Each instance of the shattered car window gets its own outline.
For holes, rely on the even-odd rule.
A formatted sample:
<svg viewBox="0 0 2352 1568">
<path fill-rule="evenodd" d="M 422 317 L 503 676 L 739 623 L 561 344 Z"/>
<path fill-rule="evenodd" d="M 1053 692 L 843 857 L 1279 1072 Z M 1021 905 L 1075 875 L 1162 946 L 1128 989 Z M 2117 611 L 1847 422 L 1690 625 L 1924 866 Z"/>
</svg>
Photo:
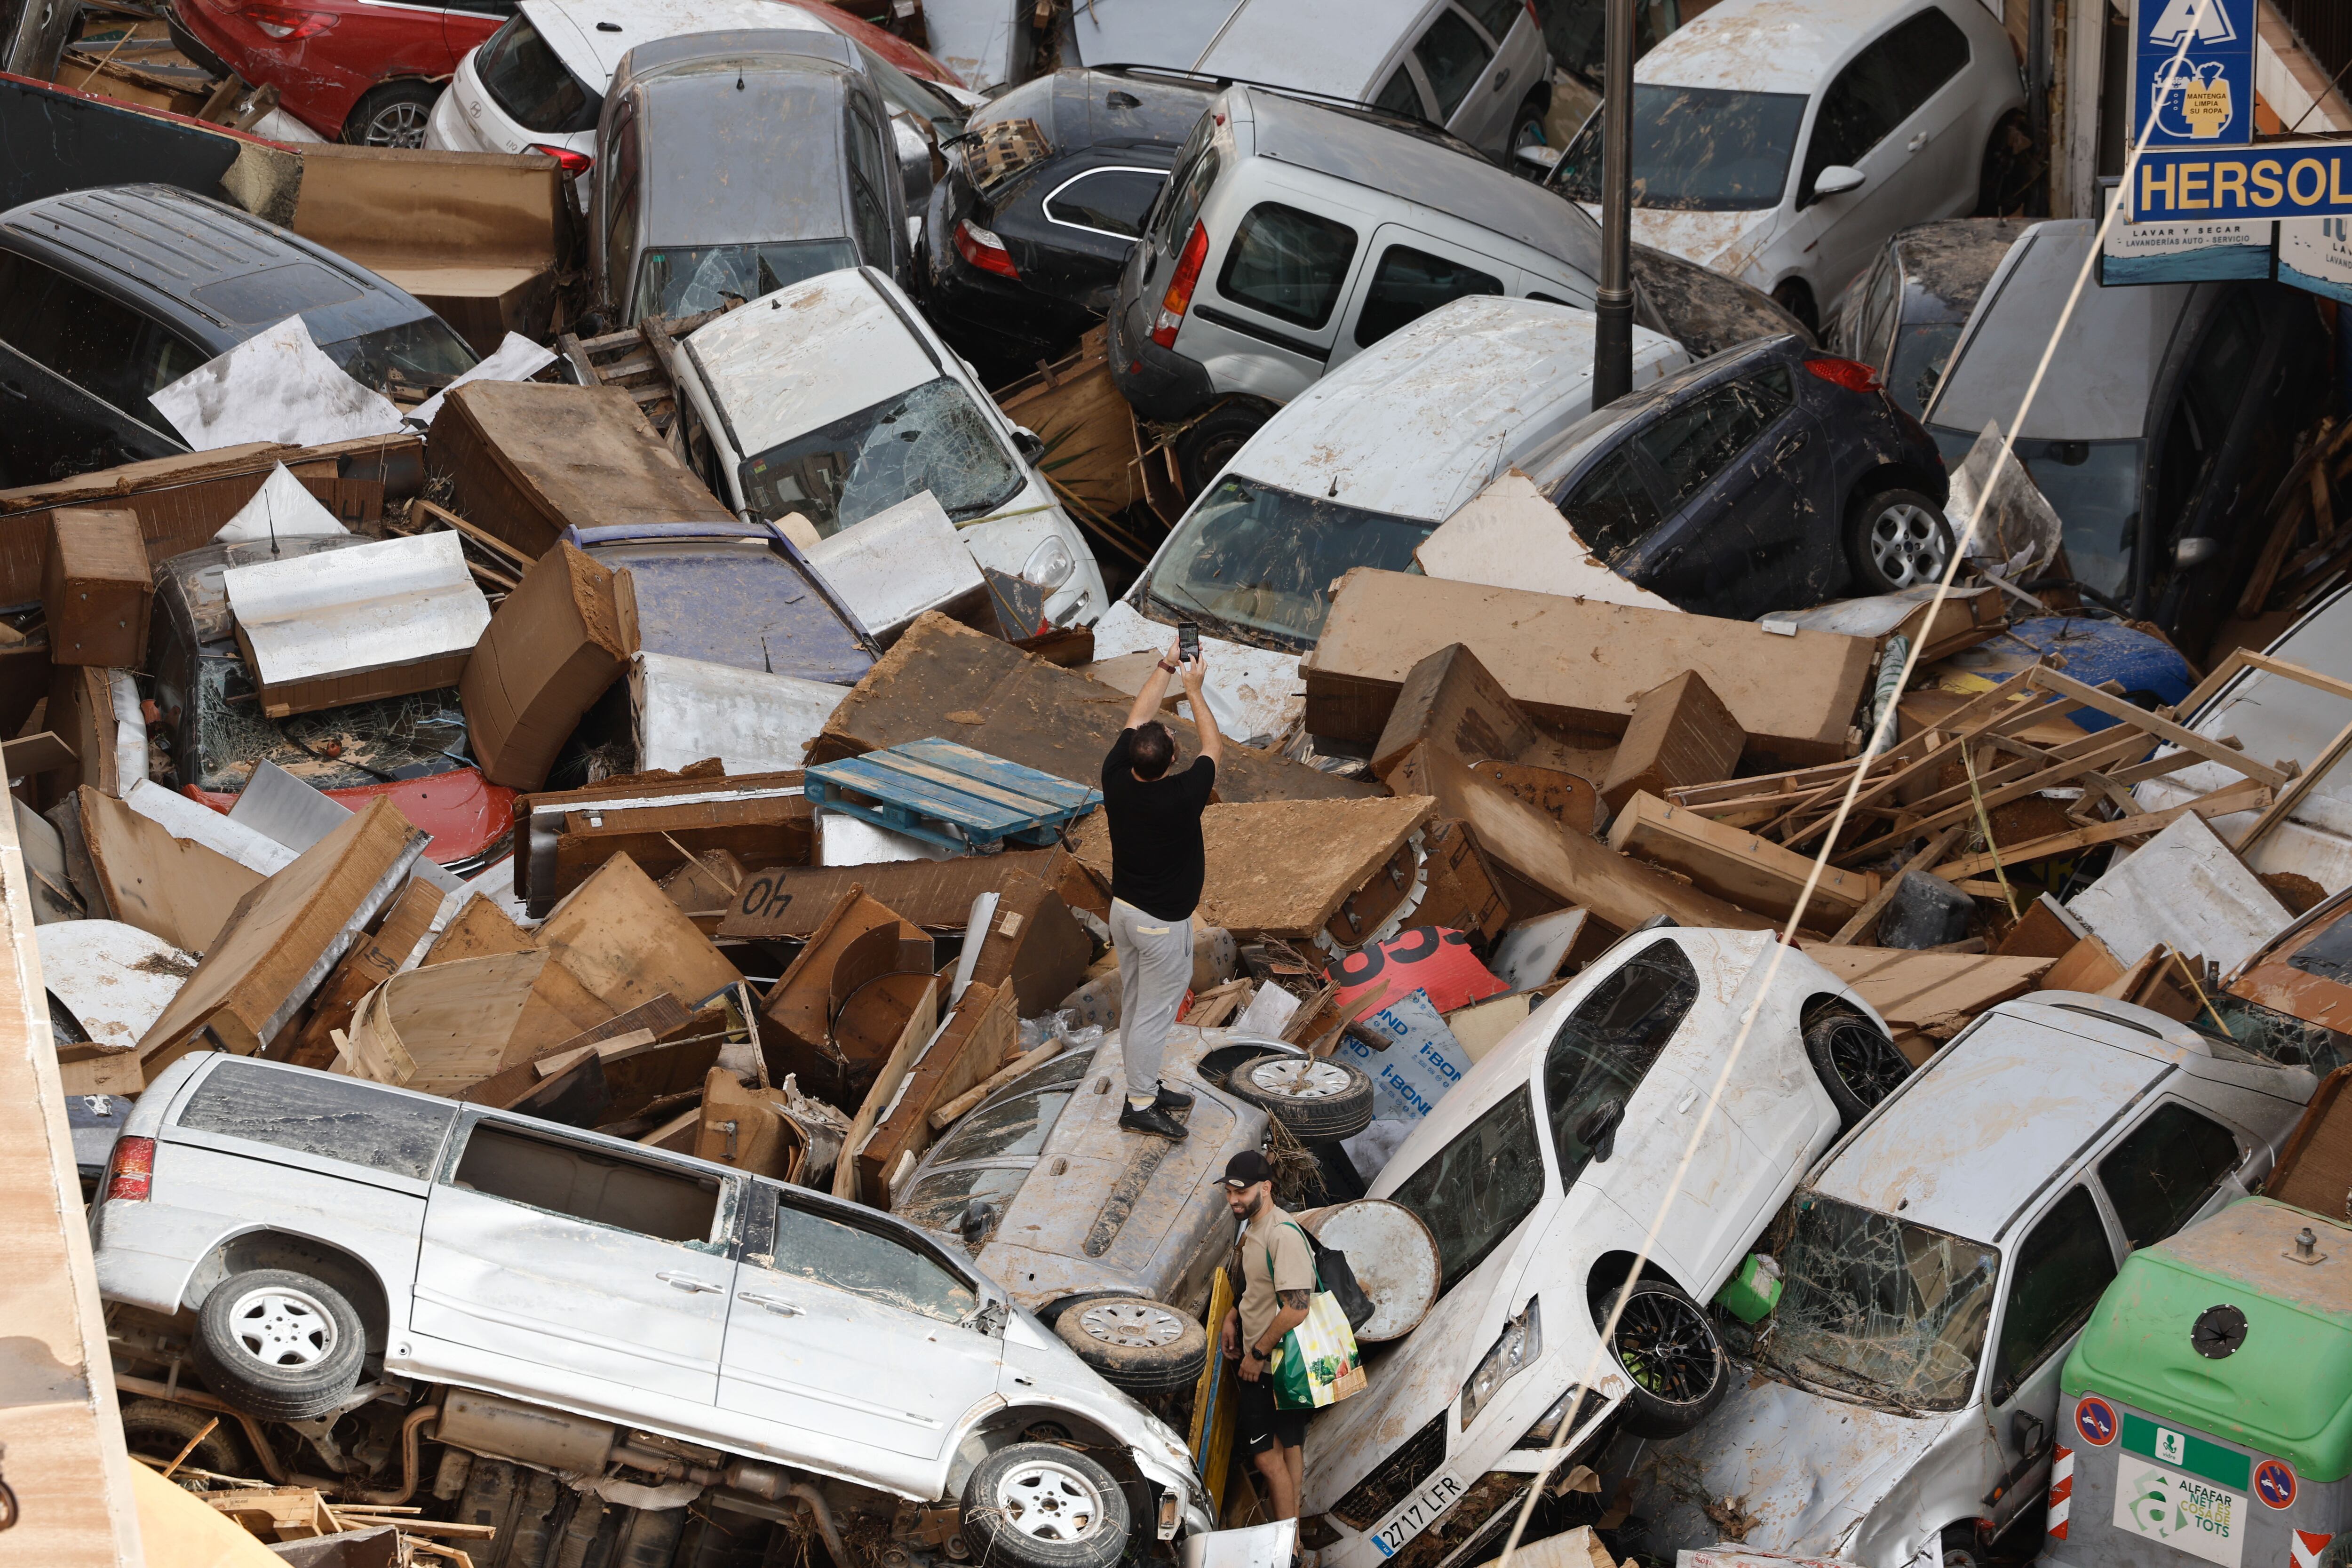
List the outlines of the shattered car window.
<svg viewBox="0 0 2352 1568">
<path fill-rule="evenodd" d="M 1770 208 L 1780 203 L 1807 100 L 1804 94 L 1751 92 L 1636 83 L 1633 106 L 1633 200 L 1636 208 L 1730 212 Z M 1601 199 L 1601 118 L 1596 114 L 1570 143 L 1549 184 L 1574 201 L 1598 204 Z"/>
<path fill-rule="evenodd" d="M 2051 439 L 2029 437 L 2017 439 L 2013 451 L 2060 518 L 2065 558 L 2078 582 L 2113 599 L 2127 600 L 2132 592 L 2143 479 L 2144 443 L 2137 439 L 2098 441 Z M 1977 434 L 1939 426 L 1929 427 L 1948 466 L 1956 468 L 1977 441 Z"/>
<path fill-rule="evenodd" d="M 217 1063 L 194 1093 L 177 1120 L 177 1127 L 264 1142 L 308 1154 L 351 1163 L 419 1180 L 429 1179 L 445 1133 L 457 1114 L 454 1102 L 389 1092 L 350 1078 L 323 1073 L 285 1071 L 232 1059 Z"/>
<path fill-rule="evenodd" d="M 982 1159 L 1036 1155 L 1073 1093 L 1069 1089 L 1055 1089 L 1013 1096 L 971 1113 L 940 1147 L 935 1157 L 940 1164 L 955 1164 Z"/>
<path fill-rule="evenodd" d="M 1151 595 L 1189 618 L 1207 617 L 1238 629 L 1252 641 L 1270 637 L 1286 649 L 1302 652 L 1318 637 L 1330 605 L 1329 585 L 1351 568 L 1363 566 L 1400 572 L 1412 570 L 1412 552 L 1433 531 L 1430 522 L 1310 498 L 1229 474 L 1214 486 L 1184 517 L 1149 582 Z"/>
<path fill-rule="evenodd" d="M 902 1242 L 777 1200 L 769 1268 L 883 1306 L 950 1322 L 961 1321 L 978 1307 L 980 1298 L 970 1283 Z"/>
<path fill-rule="evenodd" d="M 2262 1058 L 2284 1066 L 2307 1066 L 2321 1077 L 2352 1062 L 2352 1038 L 2327 1027 L 2225 993 L 2216 993 L 2209 999 L 2235 1045 Z M 2194 1019 L 2194 1026 L 2204 1027 L 2211 1019 L 2202 1011 Z"/>
<path fill-rule="evenodd" d="M 323 353 L 355 380 L 383 392 L 395 384 L 408 387 L 439 389 L 478 363 L 470 347 L 438 316 L 429 316 L 320 345 Z"/>
<path fill-rule="evenodd" d="M 196 710 L 184 730 L 187 743 L 179 760 L 179 782 L 213 793 L 239 793 L 262 762 L 275 763 L 315 788 L 329 790 L 433 776 L 472 766 L 458 692 L 451 688 L 357 703 L 273 721 L 263 714 L 249 675 L 241 658 L 208 653 L 200 655 L 194 695 Z"/>
<path fill-rule="evenodd" d="M 1802 1381 L 1917 1410 L 1957 1410 L 1968 1401 L 1983 1346 L 1999 1270 L 2000 1252 L 1990 1247 L 1826 1197 L 1812 1195 L 1797 1200 L 1790 1238 L 1782 1257 L 1785 1289 L 1760 1352 L 1764 1360 Z"/>
<path fill-rule="evenodd" d="M 1442 1258 L 1441 1296 L 1478 1266 L 1533 1211 L 1544 1190 L 1543 1167 L 1536 1136 L 1532 1092 L 1524 1089 L 1494 1106 L 1390 1194 L 1391 1200 L 1413 1211 L 1435 1237 Z"/>
<path fill-rule="evenodd" d="M 740 481 L 751 510 L 773 520 L 797 510 L 825 538 L 928 489 L 952 520 L 962 521 L 982 518 L 1018 494 L 1027 479 L 988 417 L 959 383 L 944 375 L 772 447 L 743 463 Z"/>
<path fill-rule="evenodd" d="M 703 312 L 750 300 L 827 272 L 857 267 L 860 260 L 848 238 L 656 248 L 646 253 L 634 320 Z"/>
<path fill-rule="evenodd" d="M 1594 1152 L 1578 1135 L 1578 1126 L 1613 1100 L 1622 1110 L 1696 1003 L 1698 993 L 1696 972 L 1685 950 L 1672 940 L 1660 940 L 1612 973 L 1581 1000 L 1562 1023 L 1547 1055 L 1542 1083 L 1564 1190 L 1574 1184 Z"/>
<path fill-rule="evenodd" d="M 970 1167 L 941 1172 L 925 1177 L 908 1193 L 893 1212 L 916 1226 L 943 1233 L 961 1235 L 961 1221 L 969 1205 L 975 1200 L 992 1205 L 995 1213 L 980 1237 L 966 1238 L 974 1247 L 985 1245 L 1032 1168 L 1025 1165 Z"/>
</svg>

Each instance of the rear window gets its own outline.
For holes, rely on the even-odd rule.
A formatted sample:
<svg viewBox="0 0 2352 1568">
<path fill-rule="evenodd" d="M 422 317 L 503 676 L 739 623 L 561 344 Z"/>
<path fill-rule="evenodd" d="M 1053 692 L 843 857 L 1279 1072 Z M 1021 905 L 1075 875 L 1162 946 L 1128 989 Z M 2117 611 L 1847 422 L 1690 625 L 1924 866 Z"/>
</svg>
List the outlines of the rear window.
<svg viewBox="0 0 2352 1568">
<path fill-rule="evenodd" d="M 548 134 L 570 134 L 595 129 L 601 110 L 601 94 L 570 72 L 525 16 L 518 16 L 478 48 L 475 58 L 475 72 L 490 99 L 508 117 L 529 131 Z"/>
<path fill-rule="evenodd" d="M 1357 240 L 1356 231 L 1348 226 L 1278 203 L 1263 203 L 1250 210 L 1236 231 L 1217 284 L 1223 297 L 1303 328 L 1318 329 L 1328 321 L 1346 279 Z"/>
<path fill-rule="evenodd" d="M 1166 177 L 1153 171 L 1120 168 L 1094 171 L 1071 181 L 1055 191 L 1045 202 L 1045 215 L 1054 221 L 1127 237 L 1140 236 L 1143 223 Z"/>
<path fill-rule="evenodd" d="M 270 1068 L 238 1060 L 223 1060 L 206 1076 L 178 1117 L 177 1127 L 266 1143 L 304 1154 L 331 1158 L 418 1180 L 428 1180 L 445 1134 L 457 1111 L 453 1103 L 398 1094 L 339 1075 Z"/>
</svg>

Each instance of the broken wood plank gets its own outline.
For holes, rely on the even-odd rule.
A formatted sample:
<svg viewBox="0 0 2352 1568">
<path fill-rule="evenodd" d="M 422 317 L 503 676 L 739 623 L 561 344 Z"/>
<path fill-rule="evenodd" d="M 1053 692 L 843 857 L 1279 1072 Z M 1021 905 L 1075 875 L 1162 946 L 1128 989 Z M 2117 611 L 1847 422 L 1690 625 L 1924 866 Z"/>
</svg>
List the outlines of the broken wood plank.
<svg viewBox="0 0 2352 1568">
<path fill-rule="evenodd" d="M 1607 841 L 1611 848 L 1687 876 L 1696 887 L 1757 912 L 1787 918 L 1803 902 L 1805 918 L 1813 924 L 1844 921 L 1880 889 L 1874 874 L 1822 867 L 1816 881 L 1812 859 L 1759 837 L 1671 805 L 1652 794 L 1639 793 L 1629 799 L 1612 823 Z"/>
<path fill-rule="evenodd" d="M 2089 826 L 2081 829 L 1967 856 L 1932 868 L 1935 875 L 1955 881 L 2001 866 L 2018 865 L 2158 832 L 2189 812 L 2207 818 L 2261 807 L 2272 798 L 2270 790 L 2247 780 L 2174 807 Z"/>
<path fill-rule="evenodd" d="M 2229 767 L 2263 784 L 2275 788 L 2286 783 L 2286 774 L 2238 751 L 2118 698 L 2110 696 L 2044 667 L 2031 671 L 2032 685 L 2106 714 L 2177 746 Z"/>
</svg>

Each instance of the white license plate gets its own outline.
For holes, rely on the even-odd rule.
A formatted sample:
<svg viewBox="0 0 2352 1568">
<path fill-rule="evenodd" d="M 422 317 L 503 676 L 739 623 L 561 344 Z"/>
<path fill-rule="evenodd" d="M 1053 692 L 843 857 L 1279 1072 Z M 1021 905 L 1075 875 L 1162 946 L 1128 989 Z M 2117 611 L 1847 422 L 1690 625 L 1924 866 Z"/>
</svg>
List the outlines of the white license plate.
<svg viewBox="0 0 2352 1568">
<path fill-rule="evenodd" d="M 1383 1557 L 1391 1556 L 1414 1539 L 1465 1495 L 1467 1486 L 1451 1471 L 1442 1470 L 1429 1479 L 1371 1533 L 1372 1542 Z"/>
</svg>

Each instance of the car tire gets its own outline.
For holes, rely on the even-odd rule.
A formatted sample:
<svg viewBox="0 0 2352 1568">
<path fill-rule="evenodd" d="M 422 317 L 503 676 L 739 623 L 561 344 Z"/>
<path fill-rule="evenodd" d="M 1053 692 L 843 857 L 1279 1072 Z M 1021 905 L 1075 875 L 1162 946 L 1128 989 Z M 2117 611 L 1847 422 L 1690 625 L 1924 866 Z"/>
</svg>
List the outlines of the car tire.
<svg viewBox="0 0 2352 1568">
<path fill-rule="evenodd" d="M 1336 1142 L 1360 1132 L 1373 1119 L 1374 1085 L 1368 1074 L 1350 1065 L 1322 1058 L 1268 1055 L 1243 1064 L 1229 1074 L 1226 1085 L 1233 1094 L 1257 1106 L 1301 1142 Z"/>
<path fill-rule="evenodd" d="M 289 1270 L 258 1269 L 233 1275 L 212 1290 L 198 1315 L 191 1356 L 209 1392 L 240 1411 L 261 1419 L 291 1421 L 313 1418 L 338 1405 L 357 1384 L 365 1352 L 365 1333 L 358 1313 L 340 1293 L 312 1277 Z"/>
<path fill-rule="evenodd" d="M 1138 1397 L 1160 1394 L 1194 1385 L 1210 1352 L 1207 1334 L 1202 1323 L 1163 1303 L 1141 1297 L 1099 1297 L 1071 1303 L 1055 1318 L 1056 1333 L 1080 1359 L 1115 1387 Z"/>
<path fill-rule="evenodd" d="M 1911 1065 L 1889 1037 L 1866 1019 L 1842 1009 L 1825 1011 L 1804 1025 L 1804 1048 L 1822 1086 L 1840 1113 L 1842 1129 L 1851 1129 L 1913 1072 Z"/>
<path fill-rule="evenodd" d="M 961 1531 L 975 1560 L 994 1568 L 1115 1568 L 1126 1553 L 1131 1528 L 1125 1492 L 1109 1471 L 1078 1448 L 1048 1442 L 1021 1442 L 992 1453 L 973 1468 L 961 1498 Z"/>
<path fill-rule="evenodd" d="M 177 1458 L 183 1467 L 231 1476 L 247 1474 L 251 1466 L 234 1420 L 221 1419 L 186 1405 L 155 1398 L 139 1397 L 122 1401 L 120 1418 L 129 1453 L 168 1465 Z M 201 1478 L 186 1477 L 184 1469 L 173 1478 L 182 1485 L 195 1489 L 212 1485 Z"/>
<path fill-rule="evenodd" d="M 420 149 L 430 116 L 442 89 L 434 84 L 415 79 L 383 83 L 362 96 L 347 117 L 341 138 L 346 144 Z"/>
<path fill-rule="evenodd" d="M 1228 402 L 1213 407 L 1189 425 L 1174 440 L 1174 452 L 1180 479 L 1188 502 L 1206 489 L 1269 417 L 1267 411 L 1246 402 Z"/>
<path fill-rule="evenodd" d="M 1952 528 L 1939 506 L 1924 493 L 1906 488 L 1892 488 L 1858 495 L 1849 506 L 1846 540 L 1850 563 L 1864 595 L 1887 594 L 1941 580 L 1955 544 Z"/>
<path fill-rule="evenodd" d="M 1729 1380 L 1729 1363 L 1706 1310 L 1679 1287 L 1661 1279 L 1641 1278 L 1625 1287 L 1626 1302 L 1611 1339 L 1610 1351 L 1628 1378 L 1629 1391 L 1623 1405 L 1622 1425 L 1626 1432 L 1645 1439 L 1665 1439 L 1694 1429 L 1724 1397 Z M 1615 1292 L 1602 1291 L 1595 1313 L 1603 1324 L 1615 1303 Z"/>
<path fill-rule="evenodd" d="M 1545 94 L 1529 93 L 1514 113 L 1503 156 L 1504 166 L 1511 172 L 1540 182 L 1547 171 L 1528 169 L 1517 156 L 1523 148 L 1531 145 L 1548 145 L 1547 116 L 1549 105 Z"/>
</svg>

